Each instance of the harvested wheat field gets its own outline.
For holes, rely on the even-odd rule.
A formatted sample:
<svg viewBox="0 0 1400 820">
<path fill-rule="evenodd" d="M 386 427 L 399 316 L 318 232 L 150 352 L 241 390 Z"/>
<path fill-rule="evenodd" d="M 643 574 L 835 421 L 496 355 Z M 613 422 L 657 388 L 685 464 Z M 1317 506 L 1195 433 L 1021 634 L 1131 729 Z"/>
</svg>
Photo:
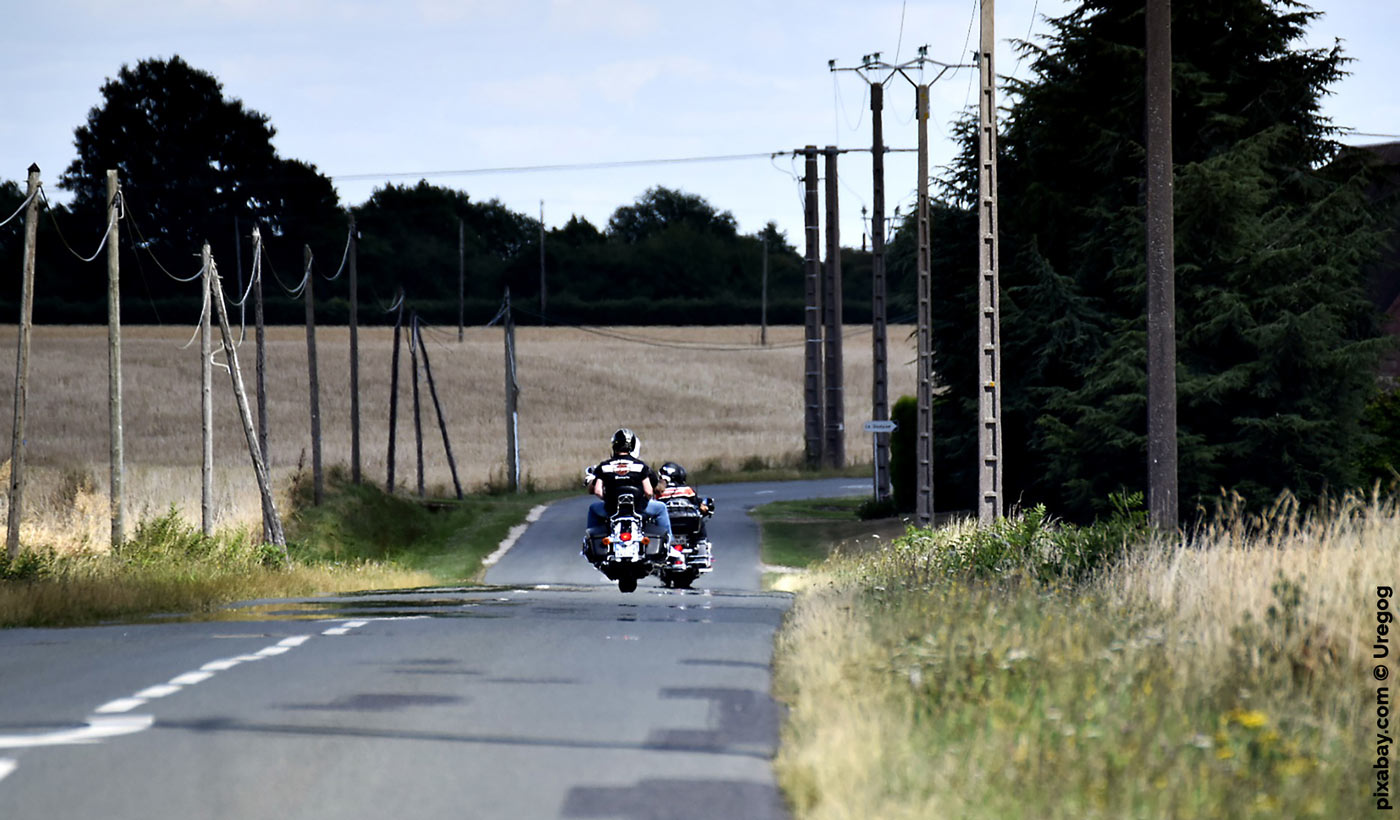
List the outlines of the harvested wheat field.
<svg viewBox="0 0 1400 820">
<path fill-rule="evenodd" d="M 523 327 L 517 329 L 520 439 L 524 480 L 538 488 L 565 487 L 606 453 L 606 441 L 617 426 L 629 426 L 642 437 L 642 457 L 653 464 L 672 459 L 696 468 L 798 463 L 803 449 L 803 328 L 769 327 L 768 347 L 759 347 L 757 327 L 663 327 L 595 330 Z M 106 327 L 40 326 L 33 329 L 26 439 L 31 482 L 25 500 L 25 542 L 66 547 L 102 547 L 107 543 L 108 427 Z M 123 328 L 124 432 L 128 518 L 139 519 L 175 506 L 195 521 L 200 509 L 200 384 L 198 342 L 184 349 L 193 329 L 185 327 Z M 500 328 L 469 328 L 461 344 L 453 327 L 423 333 L 464 490 L 502 484 L 505 476 L 504 347 Z M 276 486 L 283 491 L 299 465 L 310 468 L 310 432 L 306 337 L 301 326 L 268 328 L 267 379 L 270 459 Z M 250 525 L 259 521 L 258 497 L 228 372 L 214 369 L 215 525 Z M 359 330 L 362 463 L 366 480 L 386 481 L 392 328 L 374 327 Z M 351 464 L 348 328 L 322 327 L 317 335 L 324 465 Z M 870 463 L 870 440 L 860 427 L 870 416 L 871 355 L 869 327 L 848 326 L 844 351 L 847 461 Z M 406 343 L 401 352 L 395 483 L 401 491 L 416 488 L 410 356 Z M 420 385 L 426 482 L 430 492 L 450 492 L 451 476 L 425 380 Z M 914 390 L 914 350 L 908 326 L 889 328 L 890 400 Z M 15 356 L 0 356 L 0 434 L 12 438 Z M 252 391 L 255 355 L 251 329 L 237 356 L 245 381 Z M 18 331 L 0 327 L 0 346 L 14 352 Z"/>
</svg>

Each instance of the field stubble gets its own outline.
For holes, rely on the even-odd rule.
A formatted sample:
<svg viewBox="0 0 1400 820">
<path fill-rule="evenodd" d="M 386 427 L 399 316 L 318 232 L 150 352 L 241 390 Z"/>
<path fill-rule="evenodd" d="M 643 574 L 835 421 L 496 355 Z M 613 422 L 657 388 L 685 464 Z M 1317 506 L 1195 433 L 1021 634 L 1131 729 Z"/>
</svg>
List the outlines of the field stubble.
<svg viewBox="0 0 1400 820">
<path fill-rule="evenodd" d="M 758 347 L 756 327 L 652 327 L 594 333 L 579 329 L 522 327 L 516 329 L 522 474 L 540 489 L 565 487 L 605 454 L 606 440 L 619 425 L 638 431 L 646 461 L 676 460 L 691 468 L 738 469 L 747 463 L 794 464 L 803 449 L 803 328 L 770 327 L 768 347 Z M 26 431 L 29 474 L 23 534 L 24 542 L 85 550 L 106 547 L 108 529 L 108 417 L 107 332 L 104 326 L 38 326 L 33 332 Z M 128 519 L 150 518 L 173 507 L 197 522 L 200 508 L 200 381 L 198 346 L 182 349 L 193 328 L 132 326 L 123 329 L 124 436 Z M 424 335 L 461 480 L 467 492 L 505 483 L 504 346 L 500 329 L 469 328 L 459 345 L 454 328 L 433 328 Z M 267 330 L 267 399 L 272 473 L 283 504 L 291 475 L 311 463 L 305 329 L 273 327 Z M 258 496 L 228 374 L 218 367 L 214 372 L 215 525 L 254 526 L 260 519 Z M 367 481 L 386 481 L 392 328 L 372 327 L 359 330 L 362 469 Z M 348 327 L 320 327 L 317 337 L 324 464 L 349 465 L 351 458 Z M 849 325 L 844 339 L 846 448 L 850 463 L 869 462 L 869 437 L 860 428 L 870 411 L 871 358 L 869 330 Z M 416 486 L 410 359 L 406 343 L 401 352 L 395 472 L 400 492 Z M 430 492 L 451 488 L 451 478 L 425 380 L 420 386 L 426 482 Z M 913 350 L 908 327 L 890 327 L 890 399 L 913 390 Z M 0 433 L 9 441 L 13 430 L 14 358 L 0 356 Z M 253 390 L 255 357 L 251 326 L 238 355 L 245 383 Z M 14 350 L 16 328 L 0 327 L 0 346 Z"/>
</svg>

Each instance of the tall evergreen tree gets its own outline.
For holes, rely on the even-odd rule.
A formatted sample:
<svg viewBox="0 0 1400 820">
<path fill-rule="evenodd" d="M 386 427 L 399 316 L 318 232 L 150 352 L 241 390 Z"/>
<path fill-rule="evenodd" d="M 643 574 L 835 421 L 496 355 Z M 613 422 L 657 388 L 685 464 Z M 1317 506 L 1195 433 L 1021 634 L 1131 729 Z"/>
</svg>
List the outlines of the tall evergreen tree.
<svg viewBox="0 0 1400 820">
<path fill-rule="evenodd" d="M 1297 45 L 1316 13 L 1290 0 L 1223 0 L 1173 5 L 1174 134 L 1181 495 L 1186 514 L 1227 487 L 1260 504 L 1286 488 L 1306 499 L 1351 485 L 1364 436 L 1357 419 L 1372 388 L 1377 331 L 1363 289 L 1362 267 L 1378 248 L 1383 233 L 1363 197 L 1365 178 L 1354 166 L 1335 163 L 1334 129 L 1318 109 L 1328 85 L 1344 74 L 1341 48 L 1307 49 Z M 1144 488 L 1146 482 L 1144 147 L 1145 24 L 1141 0 L 1088 0 L 1052 24 L 1046 47 L 1025 46 L 1034 76 L 1010 85 L 1011 111 L 1001 138 L 1000 179 L 1003 309 L 1003 391 L 1008 498 L 1049 502 L 1066 515 L 1089 518 L 1113 491 Z M 965 348 L 975 310 L 973 290 L 944 283 L 937 346 L 943 358 Z M 973 144 L 965 127 L 964 154 L 945 182 L 961 204 L 973 201 Z M 943 432 L 942 442 L 965 452 L 974 428 Z M 974 384 L 951 379 L 950 391 L 963 402 L 975 401 Z M 974 280 L 976 267 L 957 264 L 935 276 Z"/>
</svg>

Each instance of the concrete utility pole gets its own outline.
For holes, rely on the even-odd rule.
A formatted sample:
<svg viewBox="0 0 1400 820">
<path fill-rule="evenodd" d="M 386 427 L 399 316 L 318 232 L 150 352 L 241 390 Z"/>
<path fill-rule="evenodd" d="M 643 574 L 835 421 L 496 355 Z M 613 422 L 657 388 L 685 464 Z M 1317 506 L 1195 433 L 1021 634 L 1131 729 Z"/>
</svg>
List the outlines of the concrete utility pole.
<svg viewBox="0 0 1400 820">
<path fill-rule="evenodd" d="M 28 201 L 25 219 L 20 325 L 17 352 L 15 399 L 7 528 L 7 555 L 12 560 L 18 557 L 20 549 L 20 526 L 22 515 L 26 443 L 25 426 L 27 403 L 28 367 L 32 328 L 32 315 L 40 178 L 40 170 L 36 163 L 28 167 L 27 191 Z"/>
<path fill-rule="evenodd" d="M 1147 228 L 1147 315 L 1148 487 L 1150 520 L 1155 530 L 1168 535 L 1176 533 L 1178 520 L 1178 490 L 1174 281 L 1174 217 L 1172 137 L 1171 0 L 1146 0 Z"/>
<path fill-rule="evenodd" d="M 872 420 L 884 421 L 889 419 L 888 402 L 887 318 L 885 267 L 884 184 L 884 153 L 882 120 L 883 98 L 883 83 L 873 81 L 870 85 L 872 120 L 872 158 L 873 188 L 871 222 L 872 275 Z M 878 477 L 875 490 L 877 503 L 890 498 L 891 488 L 889 473 L 890 446 L 888 433 L 876 433 L 874 439 L 874 472 Z"/>
<path fill-rule="evenodd" d="M 823 463 L 822 365 L 820 239 L 817 217 L 818 197 L 817 148 L 809 144 L 803 150 L 805 160 L 804 199 L 805 261 L 805 333 L 804 356 L 805 377 L 804 384 L 806 466 L 814 469 Z"/>
<path fill-rule="evenodd" d="M 358 242 L 358 231 L 353 212 L 349 212 L 349 323 L 350 369 L 351 461 L 351 483 L 360 484 L 362 475 L 361 449 L 358 331 L 358 275 L 357 264 Z"/>
<path fill-rule="evenodd" d="M 917 252 L 919 326 L 918 387 L 918 402 L 916 440 L 916 515 L 921 526 L 933 522 L 933 452 L 930 245 L 928 222 L 928 154 L 927 131 L 929 87 L 952 69 L 972 66 L 943 63 L 929 58 L 927 45 L 919 47 L 917 58 L 901 64 L 885 63 L 877 51 L 863 56 L 859 67 L 837 68 L 835 59 L 828 62 L 830 71 L 854 71 L 870 84 L 872 123 L 873 210 L 871 227 L 872 241 L 872 345 L 873 349 L 872 420 L 888 421 L 887 336 L 887 314 L 885 264 L 884 158 L 889 149 L 884 145 L 882 118 L 884 84 L 897 75 L 904 77 L 916 90 L 916 115 L 919 133 Z M 889 433 L 878 433 L 873 436 L 877 500 L 885 500 L 890 496 Z M 921 72 L 926 65 L 939 67 L 939 73 L 929 82 L 914 79 L 907 71 L 918 68 Z"/>
<path fill-rule="evenodd" d="M 997 215 L 997 156 L 994 54 L 994 0 L 982 0 L 979 57 L 980 92 L 979 97 L 979 196 L 978 200 L 980 252 L 979 301 L 979 418 L 978 439 L 981 462 L 979 473 L 979 523 L 987 527 L 1004 514 L 1003 500 L 1002 452 L 999 305 L 999 241 Z"/>
<path fill-rule="evenodd" d="M 927 122 L 929 115 L 929 85 L 916 85 L 916 116 L 918 132 L 917 191 L 916 253 L 918 325 L 916 487 L 916 518 L 920 526 L 931 526 L 934 515 L 934 494 L 932 384 L 931 295 L 931 257 L 928 206 L 928 149 Z"/>
<path fill-rule="evenodd" d="M 844 393 L 842 327 L 842 284 L 839 233 L 838 150 L 835 146 L 828 146 L 825 151 L 826 229 L 826 258 L 823 299 L 825 344 L 824 353 L 825 375 L 825 420 L 824 459 L 827 465 L 839 469 L 845 465 L 844 434 Z"/>
<path fill-rule="evenodd" d="M 107 241 L 109 344 L 109 430 L 110 452 L 109 465 L 110 547 L 115 550 L 124 542 L 124 464 L 122 398 L 119 250 L 119 220 L 122 209 L 117 171 L 110 168 L 107 172 L 107 191 L 109 226 Z"/>
</svg>

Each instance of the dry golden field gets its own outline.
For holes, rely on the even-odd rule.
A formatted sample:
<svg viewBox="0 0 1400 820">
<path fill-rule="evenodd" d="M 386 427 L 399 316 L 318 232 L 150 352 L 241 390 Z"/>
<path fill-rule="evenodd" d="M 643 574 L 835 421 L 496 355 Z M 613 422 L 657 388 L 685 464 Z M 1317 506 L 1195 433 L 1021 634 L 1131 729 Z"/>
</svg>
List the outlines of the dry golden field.
<svg viewBox="0 0 1400 820">
<path fill-rule="evenodd" d="M 652 464 L 674 459 L 693 469 L 712 464 L 735 470 L 753 457 L 769 463 L 796 463 L 803 448 L 801 327 L 769 327 L 768 347 L 759 347 L 757 327 L 649 327 L 623 331 L 525 327 L 517 329 L 520 432 L 523 476 L 538 487 L 563 487 L 606 454 L 606 441 L 617 426 L 630 426 L 642 439 L 642 457 Z M 27 433 L 31 485 L 25 496 L 25 540 L 101 548 L 107 541 L 108 432 L 106 327 L 39 326 L 32 335 Z M 124 430 L 128 519 L 138 519 L 174 506 L 198 521 L 200 501 L 200 390 L 198 342 L 185 350 L 192 326 L 123 328 Z M 424 333 L 464 490 L 502 482 L 505 471 L 503 337 L 500 328 L 470 328 L 459 345 L 454 327 Z M 299 462 L 311 464 L 305 330 L 280 326 L 267 332 L 269 438 L 274 479 L 283 490 Z M 216 525 L 252 525 L 259 520 L 257 492 L 227 372 L 214 370 Z M 367 479 L 383 483 L 386 477 L 392 328 L 360 330 L 362 464 Z M 324 465 L 350 465 L 348 328 L 321 327 L 317 337 Z M 860 427 L 870 416 L 871 355 L 869 328 L 848 325 L 844 350 L 847 461 L 870 463 L 870 438 Z M 396 477 L 399 490 L 415 488 L 411 373 L 406 345 L 401 353 Z M 421 388 L 426 483 L 430 492 L 451 488 L 451 478 L 425 381 Z M 7 449 L 12 435 L 16 327 L 0 327 L 0 397 L 0 433 Z M 914 350 L 909 327 L 890 327 L 890 400 L 914 390 Z M 252 391 L 254 354 L 251 328 L 238 356 L 245 381 Z"/>
</svg>

